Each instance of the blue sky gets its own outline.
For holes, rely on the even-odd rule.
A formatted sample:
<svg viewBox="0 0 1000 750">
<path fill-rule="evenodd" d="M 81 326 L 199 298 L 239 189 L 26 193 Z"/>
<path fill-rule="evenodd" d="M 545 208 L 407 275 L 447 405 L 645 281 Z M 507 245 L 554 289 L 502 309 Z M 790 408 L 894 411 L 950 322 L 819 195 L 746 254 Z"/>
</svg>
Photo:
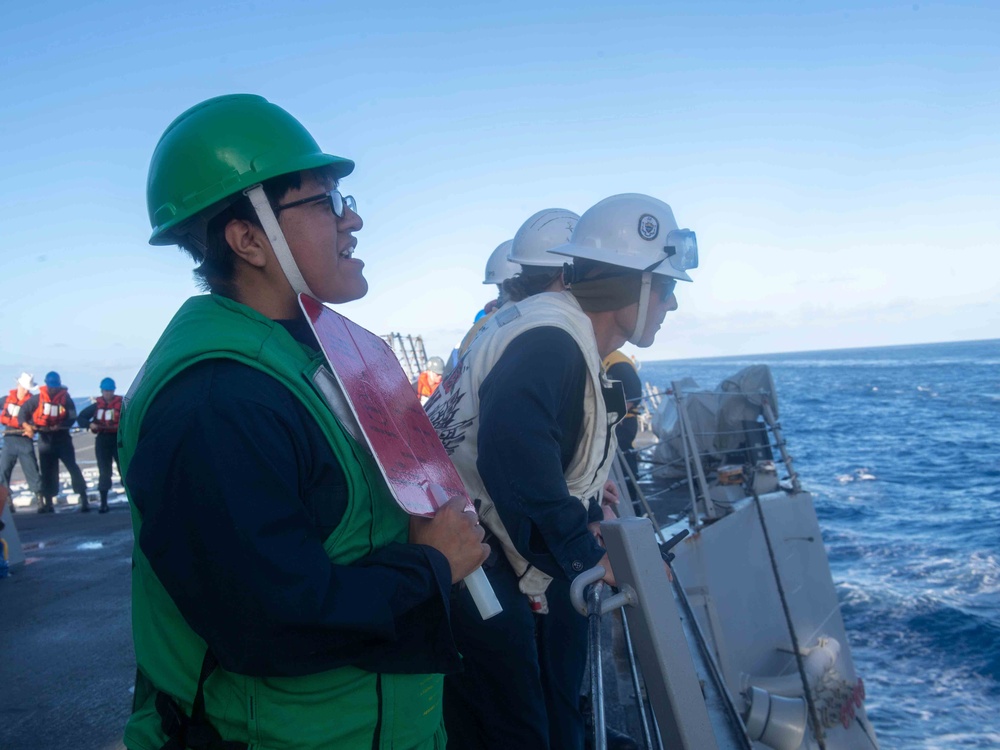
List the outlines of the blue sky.
<svg viewBox="0 0 1000 750">
<path fill-rule="evenodd" d="M 120 2 L 56 3 L 41 6 L 6 3 L 0 14 L 0 214 L 6 333 L 0 341 L 0 374 L 57 369 L 75 394 L 93 391 L 106 373 L 127 386 L 176 307 L 194 291 L 190 261 L 176 249 L 149 247 L 144 191 L 149 157 L 163 129 L 180 111 L 208 97 L 233 92 L 260 93 L 298 116 L 327 151 L 355 159 L 358 169 L 342 186 L 356 197 L 366 225 L 357 238 L 372 292 L 340 310 L 375 332 L 423 333 L 431 354 L 446 354 L 492 291 L 480 283 L 488 254 L 537 209 L 563 206 L 579 213 L 614 192 L 646 192 L 670 203 L 680 224 L 698 232 L 702 262 L 652 348 L 638 354 L 646 360 L 1000 337 L 1000 4 L 989 2 L 737 2 L 418 4 Z"/>
</svg>

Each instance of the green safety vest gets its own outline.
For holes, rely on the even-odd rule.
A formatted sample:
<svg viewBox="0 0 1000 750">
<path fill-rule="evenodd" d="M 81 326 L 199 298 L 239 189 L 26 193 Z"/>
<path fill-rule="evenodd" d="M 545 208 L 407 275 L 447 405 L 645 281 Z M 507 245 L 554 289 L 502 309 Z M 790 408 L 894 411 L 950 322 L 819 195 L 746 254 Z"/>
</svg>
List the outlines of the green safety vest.
<svg viewBox="0 0 1000 750">
<path fill-rule="evenodd" d="M 159 390 L 179 373 L 199 361 L 211 358 L 233 359 L 264 372 L 288 388 L 316 419 L 346 475 L 349 500 L 344 517 L 323 545 L 332 563 L 350 564 L 391 543 L 408 541 L 408 517 L 395 503 L 371 456 L 347 434 L 312 381 L 324 357 L 294 340 L 282 326 L 246 306 L 215 294 L 190 298 L 175 315 L 148 358 L 126 402 L 119 426 L 121 473 L 125 476 L 138 442 L 143 417 Z M 374 674 L 350 666 L 299 677 L 251 677 L 215 669 L 204 683 L 205 715 L 222 737 L 260 750 L 383 749 L 432 750 L 446 746 L 441 709 L 442 675 Z M 143 519 L 134 502 L 130 503 L 134 535 L 132 589 L 133 636 L 139 674 L 134 707 L 125 732 L 125 746 L 137 750 L 159 750 L 167 740 L 155 704 L 157 690 L 171 697 L 189 717 L 207 650 L 205 642 L 190 628 L 156 576 L 138 544 Z"/>
</svg>

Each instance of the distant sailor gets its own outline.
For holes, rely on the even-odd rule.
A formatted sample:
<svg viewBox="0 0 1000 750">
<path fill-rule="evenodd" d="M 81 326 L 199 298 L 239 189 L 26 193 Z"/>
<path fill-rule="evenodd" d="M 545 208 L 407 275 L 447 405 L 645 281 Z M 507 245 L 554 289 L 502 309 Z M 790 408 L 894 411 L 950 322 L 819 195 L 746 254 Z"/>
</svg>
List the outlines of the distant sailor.
<svg viewBox="0 0 1000 750">
<path fill-rule="evenodd" d="M 155 245 L 178 244 L 200 264 L 195 272 L 210 293 L 185 301 L 152 351 L 128 395 L 120 425 L 121 460 L 134 526 L 133 627 L 138 672 L 133 711 L 124 734 L 129 749 L 258 747 L 273 750 L 440 749 L 446 744 L 441 705 L 443 673 L 456 671 L 461 661 L 449 631 L 449 588 L 479 567 L 488 552 L 474 514 L 464 512 L 464 497 L 447 502 L 433 519 L 411 519 L 398 507 L 369 452 L 340 424 L 326 398 L 332 379 L 298 303 L 299 291 L 331 304 L 360 299 L 368 290 L 361 261 L 353 257 L 361 222 L 353 197 L 341 195 L 338 182 L 354 171 L 353 161 L 323 153 L 309 132 L 287 112 L 258 96 L 236 95 L 213 98 L 184 112 L 168 127 L 155 149 L 148 177 L 147 198 Z"/>
<path fill-rule="evenodd" d="M 117 466 L 121 475 L 117 446 L 119 422 L 121 417 L 122 397 L 115 394 L 116 386 L 115 381 L 108 376 L 101 380 L 99 387 L 102 394 L 89 406 L 81 411 L 78 417 L 78 423 L 87 423 L 91 432 L 95 433 L 95 451 L 99 474 L 100 513 L 108 512 L 108 495 L 112 486 L 112 462 Z"/>
<path fill-rule="evenodd" d="M 483 285 L 492 284 L 497 286 L 497 297 L 486 304 L 482 310 L 476 315 L 473 325 L 465 335 L 457 348 L 453 352 L 453 358 L 449 363 L 449 372 L 457 362 L 464 355 L 475 336 L 489 317 L 505 300 L 503 285 L 506 280 L 521 272 L 521 266 L 508 260 L 512 240 L 507 240 L 496 247 L 489 257 L 486 264 Z"/>
<path fill-rule="evenodd" d="M 0 415 L 0 422 L 3 426 L 4 441 L 0 457 L 0 481 L 4 487 L 10 489 L 10 480 L 15 466 L 19 460 L 30 491 L 34 496 L 39 514 L 47 510 L 41 490 L 41 481 L 33 441 L 34 427 L 31 423 L 28 403 L 33 395 L 31 391 L 36 385 L 32 375 L 23 371 L 16 381 L 16 387 L 9 392 L 2 404 Z M 15 512 L 15 506 L 11 503 L 11 512 Z"/>
<path fill-rule="evenodd" d="M 436 356 L 428 358 L 426 369 L 419 374 L 416 386 L 417 394 L 420 400 L 421 404 L 425 404 L 428 399 L 435 391 L 441 382 L 444 370 L 444 362 L 442 358 Z"/>
<path fill-rule="evenodd" d="M 467 592 L 459 593 L 452 620 L 464 659 L 464 672 L 446 679 L 446 718 L 452 748 L 470 748 L 579 750 L 584 744 L 584 726 L 577 702 L 586 656 L 586 620 L 580 616 L 546 619 L 545 609 L 567 609 L 569 583 L 579 573 L 600 563 L 606 568 L 608 582 L 615 583 L 609 560 L 587 524 L 601 519 L 600 498 L 615 450 L 613 427 L 626 413 L 624 394 L 605 379 L 600 361 L 628 341 L 639 347 L 650 347 L 667 312 L 676 309 L 675 281 L 690 280 L 687 270 L 698 265 L 694 232 L 678 229 L 669 205 L 641 194 L 611 196 L 592 207 L 579 219 L 569 241 L 550 253 L 574 259 L 566 274 L 569 290 L 537 294 L 500 308 L 484 326 L 463 359 L 427 404 L 428 411 L 491 535 L 491 546 L 499 553 L 484 566 L 505 612 L 485 622 L 479 618 Z"/>
<path fill-rule="evenodd" d="M 78 494 L 80 512 L 90 512 L 86 481 L 76 461 L 74 445 L 69 430 L 78 417 L 75 404 L 67 389 L 62 383 L 58 372 L 52 371 L 45 375 L 44 385 L 39 387 L 39 394 L 29 402 L 30 420 L 38 437 L 38 452 L 44 508 L 41 512 L 54 512 L 54 499 L 59 493 L 59 462 L 63 463 L 70 475 L 72 491 Z"/>
<path fill-rule="evenodd" d="M 580 216 L 566 209 L 552 208 L 536 212 L 523 223 L 513 240 L 503 243 L 494 250 L 487 263 L 485 283 L 497 283 L 499 288 L 498 297 L 492 304 L 488 304 L 463 339 L 458 351 L 458 357 L 464 356 L 472 342 L 492 314 L 507 301 L 517 301 L 544 291 L 561 291 L 564 287 L 562 283 L 562 260 L 548 254 L 548 249 L 567 242 Z"/>
</svg>

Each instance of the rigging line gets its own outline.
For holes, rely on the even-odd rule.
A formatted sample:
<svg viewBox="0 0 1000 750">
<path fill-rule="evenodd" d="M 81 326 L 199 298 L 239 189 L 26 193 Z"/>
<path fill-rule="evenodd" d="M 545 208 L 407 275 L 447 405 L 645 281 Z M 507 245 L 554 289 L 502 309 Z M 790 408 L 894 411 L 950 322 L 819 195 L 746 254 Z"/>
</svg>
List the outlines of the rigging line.
<svg viewBox="0 0 1000 750">
<path fill-rule="evenodd" d="M 637 707 L 640 717 L 645 746 L 649 750 L 654 750 L 653 740 L 648 721 L 646 703 L 643 698 L 635 655 L 630 634 L 628 619 L 624 607 L 619 610 L 622 622 L 622 630 L 624 637 L 624 645 L 628 658 L 634 693 L 636 697 Z M 663 750 L 661 742 L 658 750 Z"/>
<path fill-rule="evenodd" d="M 804 668 L 804 664 L 797 635 L 792 620 L 767 527 L 758 493 L 754 487 L 752 471 L 748 487 L 752 494 L 768 552 L 779 596 L 790 636 L 800 678 L 802 683 L 811 721 L 816 739 L 820 750 L 826 750 L 825 740 L 823 730 Z"/>
<path fill-rule="evenodd" d="M 869 733 L 867 728 L 858 716 L 855 716 L 855 720 L 861 728 L 863 732 L 871 744 L 876 750 L 880 750 L 879 746 L 872 737 Z"/>
</svg>

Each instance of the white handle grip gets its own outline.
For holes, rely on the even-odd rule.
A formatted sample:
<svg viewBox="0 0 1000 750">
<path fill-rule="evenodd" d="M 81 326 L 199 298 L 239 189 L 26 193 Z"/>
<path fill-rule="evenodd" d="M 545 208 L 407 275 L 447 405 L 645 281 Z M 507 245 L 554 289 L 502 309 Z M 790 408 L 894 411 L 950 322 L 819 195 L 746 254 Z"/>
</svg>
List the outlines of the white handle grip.
<svg viewBox="0 0 1000 750">
<path fill-rule="evenodd" d="M 488 619 L 502 612 L 503 610 L 482 567 L 480 567 L 466 577 L 464 581 L 483 620 Z"/>
<path fill-rule="evenodd" d="M 502 612 L 502 608 L 483 569 L 480 567 L 463 579 L 482 618 L 486 620 Z M 448 500 L 447 494 L 441 486 L 436 484 L 430 484 L 428 490 L 438 506 L 445 504 Z"/>
</svg>

